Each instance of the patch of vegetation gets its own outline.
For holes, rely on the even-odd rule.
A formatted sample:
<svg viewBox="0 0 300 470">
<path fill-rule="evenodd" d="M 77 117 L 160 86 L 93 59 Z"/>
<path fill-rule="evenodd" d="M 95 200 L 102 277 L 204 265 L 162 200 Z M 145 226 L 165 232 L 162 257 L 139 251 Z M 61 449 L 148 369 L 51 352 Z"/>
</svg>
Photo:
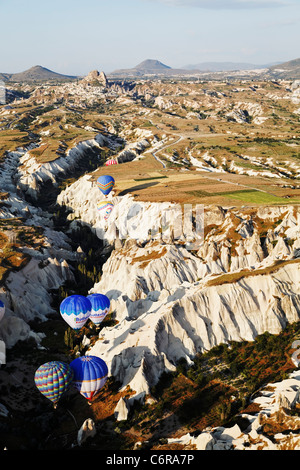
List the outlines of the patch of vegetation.
<svg viewBox="0 0 300 470">
<path fill-rule="evenodd" d="M 0 219 L 0 285 L 4 284 L 6 279 L 10 272 L 21 269 L 28 263 L 31 258 L 29 254 L 23 252 L 23 247 L 37 249 L 41 250 L 44 245 L 44 241 L 43 228 L 36 226 L 26 226 L 21 218 L 14 218 L 10 219 Z"/>
<path fill-rule="evenodd" d="M 0 135 L 0 162 L 4 160 L 6 153 L 10 151 L 14 151 L 18 148 L 29 144 L 30 140 L 26 131 L 22 131 L 15 129 L 9 129 L 5 130 L 1 130 Z"/>
<path fill-rule="evenodd" d="M 228 426 L 238 419 L 238 415 L 248 408 L 250 396 L 265 384 L 285 379 L 289 373 L 293 371 L 295 367 L 291 360 L 292 351 L 291 346 L 294 340 L 300 336 L 300 322 L 289 324 L 279 335 L 273 335 L 267 332 L 257 336 L 255 340 L 251 342 L 244 341 L 218 345 L 206 353 L 199 354 L 193 359 L 193 364 L 190 368 L 183 357 L 178 363 L 176 373 L 164 373 L 156 386 L 152 388 L 151 392 L 158 402 L 141 410 L 135 420 L 136 425 L 142 430 L 147 426 L 157 433 L 162 421 L 172 414 L 177 415 L 181 426 L 186 426 L 191 432 L 200 431 L 209 426 Z"/>
<path fill-rule="evenodd" d="M 189 194 L 196 197 L 204 197 L 213 196 L 216 194 L 214 193 L 210 193 L 206 191 L 202 190 L 197 190 L 193 191 L 186 191 L 186 194 Z"/>
<path fill-rule="evenodd" d="M 224 196 L 251 204 L 281 204 L 286 203 L 286 199 L 278 196 L 275 196 L 269 193 L 255 190 L 243 190 L 229 193 L 223 193 Z"/>
<path fill-rule="evenodd" d="M 264 268 L 253 270 L 245 270 L 221 275 L 207 281 L 206 286 L 216 286 L 231 283 L 237 282 L 245 278 L 254 276 L 263 275 L 269 275 L 274 273 L 278 271 L 282 267 L 295 263 L 299 263 L 300 259 L 295 259 L 291 260 L 276 260 L 273 265 Z"/>
</svg>

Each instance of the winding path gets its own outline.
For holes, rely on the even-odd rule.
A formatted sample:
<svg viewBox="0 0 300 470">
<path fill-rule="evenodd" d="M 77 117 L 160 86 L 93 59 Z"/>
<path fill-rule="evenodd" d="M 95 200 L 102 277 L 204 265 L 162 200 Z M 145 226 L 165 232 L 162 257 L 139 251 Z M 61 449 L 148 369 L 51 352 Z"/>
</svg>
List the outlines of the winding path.
<svg viewBox="0 0 300 470">
<path fill-rule="evenodd" d="M 167 144 L 160 148 L 154 151 L 154 152 L 150 150 L 150 151 L 156 160 L 162 164 L 163 168 L 166 168 L 166 165 L 156 154 L 161 151 L 168 147 L 169 147 L 176 144 L 185 137 L 181 136 L 179 136 L 178 140 L 175 141 Z"/>
</svg>

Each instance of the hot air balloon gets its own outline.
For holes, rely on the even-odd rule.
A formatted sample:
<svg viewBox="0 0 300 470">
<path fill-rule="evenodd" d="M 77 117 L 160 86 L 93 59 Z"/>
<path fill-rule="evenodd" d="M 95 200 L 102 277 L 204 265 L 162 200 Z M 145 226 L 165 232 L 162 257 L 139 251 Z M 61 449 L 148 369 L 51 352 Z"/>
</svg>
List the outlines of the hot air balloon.
<svg viewBox="0 0 300 470">
<path fill-rule="evenodd" d="M 115 182 L 114 178 L 112 176 L 106 175 L 101 175 L 97 180 L 97 185 L 100 190 L 104 195 L 108 195 L 111 191 L 114 186 Z"/>
<path fill-rule="evenodd" d="M 107 166 L 111 165 L 118 164 L 118 161 L 114 159 L 109 159 L 111 160 L 106 161 L 105 165 Z"/>
<path fill-rule="evenodd" d="M 79 295 L 71 295 L 63 300 L 60 305 L 60 312 L 63 318 L 69 326 L 75 330 L 80 330 L 89 318 L 91 311 L 91 304 L 89 300 L 85 296 Z"/>
<path fill-rule="evenodd" d="M 114 204 L 110 201 L 102 201 L 97 205 L 97 209 L 102 213 L 104 218 L 106 221 L 109 217 L 114 207 Z"/>
<path fill-rule="evenodd" d="M 3 317 L 5 312 L 5 307 L 4 303 L 0 300 L 0 321 Z"/>
<path fill-rule="evenodd" d="M 91 301 L 92 308 L 90 318 L 90 319 L 94 324 L 98 326 L 104 319 L 109 312 L 110 308 L 110 302 L 109 298 L 105 295 L 98 293 L 94 293 L 96 294 L 91 294 L 86 297 Z"/>
<path fill-rule="evenodd" d="M 100 358 L 96 356 L 82 356 L 77 358 L 70 363 L 70 366 L 73 371 L 73 385 L 87 400 L 91 401 L 93 398 L 100 390 L 105 384 L 108 374 L 108 369 L 106 363 Z"/>
<path fill-rule="evenodd" d="M 68 364 L 58 361 L 51 361 L 42 365 L 36 370 L 34 378 L 35 383 L 39 391 L 54 404 L 54 408 L 56 408 L 58 402 L 63 394 L 67 391 L 70 386 L 72 382 L 73 376 L 73 371 Z"/>
</svg>

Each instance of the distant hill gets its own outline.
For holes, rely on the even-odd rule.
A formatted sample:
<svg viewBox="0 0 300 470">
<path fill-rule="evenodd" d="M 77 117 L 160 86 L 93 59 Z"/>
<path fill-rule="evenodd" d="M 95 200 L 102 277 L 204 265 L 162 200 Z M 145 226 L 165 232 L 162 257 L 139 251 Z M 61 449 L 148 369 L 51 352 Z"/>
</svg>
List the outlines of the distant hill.
<svg viewBox="0 0 300 470">
<path fill-rule="evenodd" d="M 149 77 L 153 78 L 168 77 L 185 77 L 204 76 L 205 79 L 242 78 L 253 78 L 253 72 L 258 79 L 258 77 L 268 79 L 285 79 L 289 80 L 300 79 L 300 58 L 285 62 L 274 64 L 258 65 L 246 63 L 224 62 L 205 62 L 192 65 L 188 65 L 182 68 L 175 69 L 157 60 L 149 59 L 145 60 L 132 68 L 124 69 L 118 69 L 106 75 L 111 78 L 130 78 Z M 48 69 L 39 65 L 37 65 L 23 72 L 17 73 L 0 73 L 0 80 L 7 82 L 34 82 L 57 81 L 65 81 L 83 78 L 81 77 L 61 74 Z"/>
<path fill-rule="evenodd" d="M 9 78 L 10 78 L 12 74 L 6 73 L 0 73 L 0 80 L 5 81 L 9 80 Z"/>
<path fill-rule="evenodd" d="M 204 62 L 202 63 L 188 65 L 182 68 L 189 70 L 196 70 L 206 72 L 232 71 L 243 70 L 247 70 L 260 69 L 269 68 L 272 64 L 260 65 L 248 63 L 223 62 Z"/>
<path fill-rule="evenodd" d="M 174 75 L 186 72 L 184 70 L 180 70 L 174 69 L 169 66 L 164 64 L 160 61 L 151 59 L 147 59 L 136 66 L 132 68 L 128 69 L 119 69 L 114 71 L 109 74 L 110 77 L 135 77 L 151 75 L 168 75 Z"/>
<path fill-rule="evenodd" d="M 271 64 L 265 65 L 258 65 L 246 63 L 222 62 L 207 62 L 191 65 L 176 69 L 164 64 L 157 60 L 153 60 L 147 59 L 131 69 L 119 69 L 114 71 L 109 74 L 110 78 L 127 77 L 158 76 L 175 76 L 181 76 L 185 77 L 197 75 L 204 73 L 212 74 L 222 72 L 226 73 L 241 71 L 246 71 L 245 77 L 246 79 L 247 71 L 254 70 L 261 70 L 263 74 L 265 68 L 267 71 Z"/>
<path fill-rule="evenodd" d="M 18 82 L 53 81 L 59 81 L 75 79 L 78 77 L 72 76 L 57 73 L 46 68 L 41 66 L 37 65 L 23 72 L 11 74 L 5 73 L 0 73 L 0 79 L 5 81 Z"/>
<path fill-rule="evenodd" d="M 300 58 L 282 63 L 272 63 L 261 65 L 246 63 L 224 62 L 205 62 L 196 64 L 186 65 L 185 67 L 176 69 L 166 65 L 157 60 L 146 60 L 134 67 L 129 69 L 119 69 L 107 75 L 112 78 L 131 78 L 148 77 L 152 78 L 169 77 L 186 77 L 195 77 L 207 79 L 233 79 L 237 78 L 250 79 L 256 78 L 263 79 L 283 79 L 292 80 L 300 78 Z"/>
<path fill-rule="evenodd" d="M 299 58 L 297 59 L 296 59 L 275 65 L 269 68 L 269 72 L 277 78 L 288 79 L 300 79 L 300 58 Z"/>
<path fill-rule="evenodd" d="M 147 72 L 149 71 L 150 73 L 154 71 L 165 71 L 169 69 L 171 69 L 172 68 L 168 66 L 157 60 L 147 59 L 136 66 L 135 69 Z"/>
</svg>

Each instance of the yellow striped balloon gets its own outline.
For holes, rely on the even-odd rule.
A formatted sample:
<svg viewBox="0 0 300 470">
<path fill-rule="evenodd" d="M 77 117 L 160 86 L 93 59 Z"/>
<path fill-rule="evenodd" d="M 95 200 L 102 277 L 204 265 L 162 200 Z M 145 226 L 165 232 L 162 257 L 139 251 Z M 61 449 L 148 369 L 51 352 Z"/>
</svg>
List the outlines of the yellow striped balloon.
<svg viewBox="0 0 300 470">
<path fill-rule="evenodd" d="M 110 201 L 102 201 L 97 205 L 97 209 L 102 213 L 105 220 L 107 220 L 109 217 L 114 207 L 114 204 Z"/>
</svg>

